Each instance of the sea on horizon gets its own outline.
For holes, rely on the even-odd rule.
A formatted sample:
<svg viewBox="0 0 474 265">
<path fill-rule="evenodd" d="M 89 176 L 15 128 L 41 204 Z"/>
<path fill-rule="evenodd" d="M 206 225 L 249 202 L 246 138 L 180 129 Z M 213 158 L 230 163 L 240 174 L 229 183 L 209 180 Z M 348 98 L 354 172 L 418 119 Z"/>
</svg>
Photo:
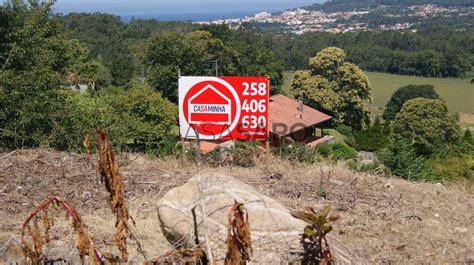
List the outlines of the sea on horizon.
<svg viewBox="0 0 474 265">
<path fill-rule="evenodd" d="M 240 18 L 246 16 L 250 16 L 260 12 L 278 12 L 322 2 L 326 0 L 262 0 L 258 1 L 246 0 L 205 0 L 188 2 L 189 0 L 176 0 L 173 2 L 166 2 L 147 0 L 139 0 L 135 1 L 123 0 L 103 0 L 99 1 L 85 0 L 57 0 L 53 9 L 55 13 L 61 13 L 65 14 L 75 12 L 79 13 L 84 12 L 90 13 L 97 12 L 113 14 L 120 16 L 122 21 L 127 22 L 133 18 L 138 19 L 155 19 L 163 21 L 206 21 L 233 18 Z"/>
<path fill-rule="evenodd" d="M 195 22 L 210 21 L 222 19 L 241 18 L 247 16 L 251 16 L 257 13 L 266 11 L 267 12 L 274 12 L 285 11 L 281 10 L 271 11 L 263 10 L 261 11 L 248 12 L 242 11 L 214 12 L 194 13 L 167 14 L 147 14 L 139 15 L 141 14 L 129 15 L 119 15 L 123 22 L 129 22 L 132 18 L 137 19 L 154 19 L 162 21 L 190 21 Z"/>
</svg>

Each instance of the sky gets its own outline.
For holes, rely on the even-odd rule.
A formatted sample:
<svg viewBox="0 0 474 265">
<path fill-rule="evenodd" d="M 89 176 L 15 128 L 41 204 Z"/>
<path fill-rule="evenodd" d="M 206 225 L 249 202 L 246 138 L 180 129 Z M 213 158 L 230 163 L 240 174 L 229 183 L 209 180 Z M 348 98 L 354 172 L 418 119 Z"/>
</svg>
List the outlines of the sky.
<svg viewBox="0 0 474 265">
<path fill-rule="evenodd" d="M 177 19 L 184 20 L 188 19 L 193 20 L 197 20 L 203 18 L 215 19 L 224 17 L 228 18 L 237 15 L 237 16 L 248 15 L 263 11 L 269 11 L 273 12 L 285 10 L 289 8 L 299 7 L 318 2 L 324 2 L 324 0 L 174 0 L 170 1 L 156 0 L 57 0 L 53 10 L 58 13 L 81 12 L 100 12 L 116 14 L 125 17 L 156 18 L 164 20 L 170 20 Z"/>
</svg>

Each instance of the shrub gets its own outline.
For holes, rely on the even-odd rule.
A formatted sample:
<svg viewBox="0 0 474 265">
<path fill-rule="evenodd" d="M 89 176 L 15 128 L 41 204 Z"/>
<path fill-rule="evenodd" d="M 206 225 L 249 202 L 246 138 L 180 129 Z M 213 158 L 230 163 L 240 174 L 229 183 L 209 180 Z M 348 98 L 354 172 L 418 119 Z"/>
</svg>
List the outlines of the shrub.
<svg viewBox="0 0 474 265">
<path fill-rule="evenodd" d="M 51 136 L 49 141 L 48 146 L 63 150 L 76 150 L 74 151 L 82 150 L 82 140 L 86 134 L 88 134 L 90 130 L 96 127 L 99 119 L 99 115 L 97 115 L 97 101 L 92 97 L 87 94 L 82 94 L 67 90 L 61 92 L 61 96 L 65 98 L 65 104 L 62 108 L 62 119 L 57 125 Z"/>
<path fill-rule="evenodd" d="M 459 145 L 460 135 L 460 130 L 459 126 L 453 118 L 449 115 L 447 107 L 443 101 L 436 99 L 415 98 L 406 102 L 396 117 L 392 124 L 393 128 L 393 134 L 405 138 L 408 143 L 413 147 L 417 155 L 428 156 L 445 149 L 450 145 L 454 146 Z"/>
<path fill-rule="evenodd" d="M 354 141 L 351 145 L 357 150 L 361 150 L 373 152 L 377 151 L 388 146 L 390 134 L 390 129 L 387 127 L 380 124 L 380 118 L 377 116 L 373 125 L 366 130 L 358 131 L 353 131 Z"/>
<path fill-rule="evenodd" d="M 474 181 L 473 175 L 474 173 L 469 162 L 467 158 L 461 157 L 442 157 L 430 159 L 426 162 L 430 170 L 433 180 L 442 181 L 448 181 L 460 178 L 473 179 Z"/>
<path fill-rule="evenodd" d="M 234 146 L 230 147 L 218 147 L 214 150 L 208 154 L 202 156 L 207 164 L 211 166 L 215 166 L 234 165 L 244 167 L 251 167 L 255 166 L 257 160 L 261 155 L 263 151 L 259 146 L 259 142 L 249 142 L 237 141 Z"/>
<path fill-rule="evenodd" d="M 350 147 L 344 144 L 338 143 L 334 144 L 320 144 L 315 147 L 316 151 L 321 155 L 336 160 L 347 160 L 352 159 L 357 157 L 357 151 Z"/>
<path fill-rule="evenodd" d="M 162 97 L 160 93 L 154 91 L 148 86 L 134 81 L 128 90 L 120 88 L 107 89 L 102 91 L 98 94 L 99 114 L 100 120 L 97 122 L 106 129 L 110 135 L 112 141 L 117 141 L 120 146 L 124 147 L 131 142 L 143 146 L 147 152 L 153 152 L 160 155 L 169 152 L 176 143 L 177 131 L 176 123 L 177 109 L 175 105 L 166 99 Z"/>
<path fill-rule="evenodd" d="M 464 133 L 463 140 L 466 143 L 470 144 L 474 144 L 474 138 L 472 136 L 471 132 L 469 128 L 468 127 Z"/>
<path fill-rule="evenodd" d="M 117 151 L 127 150 L 130 145 L 137 150 L 143 151 L 151 155 L 160 156 L 173 153 L 177 149 L 176 106 L 162 97 L 147 86 L 137 83 L 133 83 L 130 89 L 126 90 L 122 88 L 112 88 L 104 89 L 95 95 L 87 93 L 78 93 L 70 91 L 63 91 L 62 95 L 66 97 L 66 104 L 62 108 L 62 120 L 57 125 L 49 145 L 61 149 L 78 149 L 83 137 L 92 129 L 99 127 L 107 132 Z"/>
<path fill-rule="evenodd" d="M 308 163 L 312 163 L 316 162 L 318 157 L 320 153 L 315 149 L 317 148 L 308 148 L 305 146 L 298 143 L 290 143 L 282 146 L 279 150 L 281 150 L 279 153 L 282 157 L 288 159 L 292 161 Z M 275 149 L 276 152 L 279 149 Z"/>
<path fill-rule="evenodd" d="M 357 151 L 352 148 L 348 146 L 343 144 L 338 143 L 333 145 L 332 146 L 330 156 L 332 159 L 339 160 L 346 160 L 353 159 L 357 157 Z"/>
<path fill-rule="evenodd" d="M 379 156 L 385 166 L 388 170 L 388 172 L 396 176 L 411 180 L 429 180 L 430 178 L 428 168 L 426 164 L 426 159 L 416 154 L 414 148 L 404 139 L 396 135 L 391 138 L 390 144 L 388 148 L 380 152 Z"/>
<path fill-rule="evenodd" d="M 332 146 L 329 144 L 320 144 L 315 147 L 319 154 L 323 156 L 329 156 L 331 152 Z"/>
<path fill-rule="evenodd" d="M 387 121 L 391 121 L 391 120 L 395 119 L 396 115 L 401 109 L 405 102 L 412 99 L 417 98 L 438 99 L 440 98 L 434 89 L 433 85 L 410 85 L 401 87 L 396 90 L 387 104 L 385 110 L 383 114 L 383 118 Z"/>
<path fill-rule="evenodd" d="M 345 125 L 341 124 L 343 125 L 338 125 L 335 129 L 340 133 L 347 137 L 350 137 L 352 134 L 352 128 L 346 125 Z"/>
</svg>

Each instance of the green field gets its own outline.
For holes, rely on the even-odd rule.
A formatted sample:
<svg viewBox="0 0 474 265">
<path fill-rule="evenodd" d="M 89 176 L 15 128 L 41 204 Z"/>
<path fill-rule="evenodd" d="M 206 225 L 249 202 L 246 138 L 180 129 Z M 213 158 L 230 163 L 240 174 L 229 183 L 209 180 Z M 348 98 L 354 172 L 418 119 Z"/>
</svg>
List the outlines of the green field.
<svg viewBox="0 0 474 265">
<path fill-rule="evenodd" d="M 382 107 L 387 103 L 391 96 L 398 87 L 404 86 L 410 84 L 429 84 L 433 85 L 438 93 L 446 102 L 450 112 L 474 112 L 474 84 L 470 84 L 469 79 L 452 79 L 430 78 L 394 75 L 390 74 L 366 72 L 373 87 L 373 100 L 374 98 L 373 106 L 378 107 Z"/>
<path fill-rule="evenodd" d="M 289 90 L 290 92 L 292 82 L 294 78 L 294 72 L 292 71 L 284 71 L 283 74 L 283 81 L 282 90 L 283 94 L 289 95 Z"/>
<path fill-rule="evenodd" d="M 474 84 L 470 84 L 470 79 L 452 79 L 430 78 L 395 75 L 382 73 L 366 72 L 373 87 L 373 107 L 384 107 L 396 89 L 409 84 L 429 84 L 434 85 L 435 89 L 446 102 L 450 112 L 474 112 Z M 291 86 L 291 84 L 294 74 L 293 72 L 284 72 L 284 83 L 282 88 L 283 92 L 287 92 Z"/>
</svg>

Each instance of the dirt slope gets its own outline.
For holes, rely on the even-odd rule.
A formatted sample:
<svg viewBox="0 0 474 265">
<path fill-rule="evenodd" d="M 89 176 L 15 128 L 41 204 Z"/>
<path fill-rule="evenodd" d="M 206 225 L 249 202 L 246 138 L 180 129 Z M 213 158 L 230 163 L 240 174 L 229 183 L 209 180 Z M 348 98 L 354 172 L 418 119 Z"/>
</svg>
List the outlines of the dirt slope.
<svg viewBox="0 0 474 265">
<path fill-rule="evenodd" d="M 322 164 L 308 165 L 298 165 L 274 158 L 266 167 L 264 163 L 251 168 L 227 167 L 219 169 L 255 187 L 264 194 L 271 196 L 291 208 L 313 206 L 318 208 L 329 203 L 342 218 L 335 223 L 334 235 L 368 263 L 441 263 L 474 262 L 474 195 L 457 187 L 447 187 L 440 184 L 412 183 L 398 179 L 354 173 L 341 166 L 330 166 Z M 85 162 L 82 155 L 45 150 L 19 150 L 13 153 L 0 153 L 0 263 L 7 241 L 14 242 L 19 238 L 18 228 L 27 214 L 40 202 L 48 196 L 57 195 L 71 202 L 82 215 L 99 249 L 117 252 L 113 245 L 114 217 L 107 203 L 107 193 L 95 173 L 94 166 Z M 155 204 L 163 194 L 174 187 L 181 185 L 196 172 L 195 164 L 174 159 L 148 160 L 140 156 L 128 155 L 121 157 L 121 171 L 126 179 L 125 188 L 131 214 L 137 223 L 134 233 L 140 238 L 149 258 L 157 256 L 171 249 L 158 228 Z M 131 243 L 130 248 L 131 260 L 142 260 Z M 8 247 L 11 253 L 15 247 Z"/>
</svg>

